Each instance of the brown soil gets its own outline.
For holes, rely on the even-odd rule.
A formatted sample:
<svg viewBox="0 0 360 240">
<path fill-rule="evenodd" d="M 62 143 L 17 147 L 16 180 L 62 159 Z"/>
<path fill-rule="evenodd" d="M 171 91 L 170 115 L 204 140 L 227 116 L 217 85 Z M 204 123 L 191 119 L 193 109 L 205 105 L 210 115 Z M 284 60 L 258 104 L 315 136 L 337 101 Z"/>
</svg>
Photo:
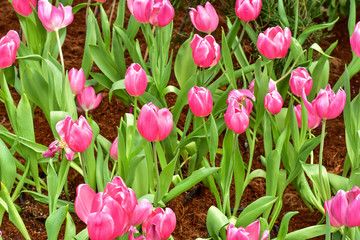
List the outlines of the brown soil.
<svg viewBox="0 0 360 240">
<path fill-rule="evenodd" d="M 168 206 L 175 211 L 177 218 L 177 226 L 173 235 L 175 239 L 194 239 L 198 237 L 208 238 L 206 226 L 206 215 L 209 207 L 216 204 L 214 197 L 204 185 L 199 184 L 193 196 L 189 198 L 189 194 L 193 189 L 186 192 L 169 202 Z M 344 125 L 342 116 L 327 122 L 327 134 L 325 141 L 324 164 L 329 172 L 341 174 L 346 153 Z M 351 61 L 351 51 L 347 29 L 347 19 L 341 19 L 336 25 L 332 33 L 334 37 L 326 39 L 319 44 L 325 48 L 338 38 L 338 45 L 332 54 L 335 58 L 331 60 L 331 67 L 330 82 L 333 86 L 344 70 L 344 66 Z M 102 135 L 111 141 L 117 136 L 116 127 L 119 123 L 120 119 L 128 110 L 126 106 L 114 96 L 110 104 L 108 100 L 108 92 L 106 91 L 102 94 L 104 99 L 98 108 L 92 113 L 94 120 L 98 123 Z M 64 53 L 66 68 L 80 68 L 85 38 L 85 10 L 83 9 L 76 14 L 74 21 L 68 28 L 68 32 L 64 48 Z M 292 185 L 286 188 L 283 198 L 284 204 L 280 218 L 289 211 L 296 211 L 300 212 L 291 219 L 288 231 L 292 231 L 317 224 L 322 216 L 317 212 L 313 213 L 305 206 Z M 23 203 L 17 202 L 22 209 L 21 215 L 32 239 L 46 239 L 45 221 L 48 214 L 48 206 L 37 202 L 30 196 L 25 194 Z M 6 0 L 0 8 L 1 21 L 0 19 L 0 37 L 12 29 L 19 31 L 19 23 L 11 5 Z M 46 145 L 53 141 L 52 133 L 40 109 L 36 109 L 34 116 L 34 122 L 37 142 Z M 265 179 L 254 179 L 247 187 L 240 206 L 244 207 L 260 197 L 265 196 Z M 182 41 L 188 37 L 187 33 L 192 30 L 191 24 L 185 24 L 184 33 L 178 32 L 186 10 L 180 10 L 174 25 L 174 48 L 177 49 Z M 0 228 L 4 239 L 23 239 L 18 231 L 9 220 L 6 213 Z M 73 201 L 76 195 L 74 188 L 84 180 L 75 173 L 69 175 L 70 197 Z M 259 158 L 262 153 L 262 142 L 258 142 L 252 169 L 263 168 Z M 4 105 L 0 102 L 0 121 L 6 128 L 11 129 Z M 71 214 L 77 227 L 77 231 L 81 231 L 86 226 L 75 215 Z M 353 97 L 358 93 L 359 85 L 355 75 L 353 82 Z M 248 161 L 248 152 L 245 145 L 240 144 L 244 161 Z M 175 95 L 169 95 L 167 99 L 170 106 L 175 104 Z M 109 14 L 111 1 L 104 2 L 104 7 Z M 15 103 L 19 101 L 19 97 L 12 88 Z M 183 125 L 186 115 L 185 110 L 179 122 Z M 215 34 L 217 41 L 221 40 L 220 29 Z M 246 139 L 243 134 L 240 138 L 242 144 Z M 74 0 L 75 5 L 86 0 Z M 319 135 L 321 130 L 317 129 L 314 134 Z M 221 18 L 221 22 L 224 27 L 225 18 Z M 315 160 L 318 153 L 318 149 L 315 149 Z M 65 231 L 61 231 L 61 239 Z"/>
</svg>

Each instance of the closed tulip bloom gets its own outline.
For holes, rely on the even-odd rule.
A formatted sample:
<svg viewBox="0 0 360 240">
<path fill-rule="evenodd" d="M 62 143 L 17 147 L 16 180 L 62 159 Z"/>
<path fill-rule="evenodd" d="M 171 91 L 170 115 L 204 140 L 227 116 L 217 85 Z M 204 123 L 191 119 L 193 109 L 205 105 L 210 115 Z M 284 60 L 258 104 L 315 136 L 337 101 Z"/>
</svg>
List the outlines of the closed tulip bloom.
<svg viewBox="0 0 360 240">
<path fill-rule="evenodd" d="M 81 109 L 85 111 L 89 111 L 96 108 L 100 103 L 102 99 L 102 97 L 100 93 L 97 95 L 96 94 L 94 88 L 90 86 L 86 87 L 85 87 L 81 93 L 77 95 L 77 99 L 78 105 Z"/>
<path fill-rule="evenodd" d="M 237 0 L 236 3 L 235 8 L 235 12 L 238 17 L 243 21 L 247 22 L 248 21 L 255 20 L 258 16 L 259 15 L 261 10 L 262 2 L 261 0 Z"/>
<path fill-rule="evenodd" d="M 245 229 L 242 227 L 237 228 L 231 223 L 229 224 L 227 228 L 227 240 L 258 240 L 260 235 L 260 224 L 259 220 L 258 220 L 248 225 Z M 265 230 L 262 235 L 261 240 L 265 240 L 268 239 L 269 235 L 269 231 Z"/>
<path fill-rule="evenodd" d="M 75 122 L 70 116 L 67 116 L 64 121 L 63 126 L 64 135 L 64 139 L 66 143 L 71 150 L 75 152 L 83 152 L 88 148 L 92 141 L 93 136 L 93 132 L 89 124 L 86 119 L 82 116 L 80 116 L 79 120 Z"/>
<path fill-rule="evenodd" d="M 137 127 L 139 132 L 146 140 L 151 141 L 160 141 L 166 138 L 170 133 L 173 127 L 173 117 L 169 110 L 165 108 L 159 110 L 154 104 L 150 103 L 143 106 L 139 115 L 137 123 Z"/>
<path fill-rule="evenodd" d="M 20 39 L 18 33 L 12 30 L 10 30 L 7 34 L 0 39 L 0 69 L 9 67 L 13 64 L 16 59 L 17 51 L 20 44 Z"/>
<path fill-rule="evenodd" d="M 234 99 L 233 99 L 228 106 L 226 113 L 224 114 L 225 122 L 229 129 L 233 130 L 236 133 L 240 134 L 242 133 L 248 128 L 249 124 L 249 115 L 248 111 L 243 104 L 240 105 L 238 101 Z"/>
<path fill-rule="evenodd" d="M 276 91 L 277 91 L 277 89 L 276 82 L 270 78 L 268 86 L 269 90 L 269 92 Z M 254 89 L 255 79 L 250 83 L 249 88 L 249 89 L 254 95 Z"/>
<path fill-rule="evenodd" d="M 189 13 L 192 22 L 195 27 L 198 31 L 210 34 L 211 32 L 215 31 L 217 27 L 219 22 L 219 18 L 213 6 L 208 2 L 206 2 L 205 7 L 204 7 L 200 5 L 197 6 L 197 9 L 191 8 L 191 10 Z"/>
<path fill-rule="evenodd" d="M 163 27 L 167 25 L 171 22 L 174 17 L 175 13 L 174 9 L 169 0 L 154 0 L 154 2 L 150 16 L 149 22 L 154 25 L 159 27 Z"/>
<path fill-rule="evenodd" d="M 260 33 L 260 34 L 257 41 L 257 47 L 260 53 L 266 57 L 270 59 L 281 58 L 285 57 L 289 48 L 291 44 L 291 38 L 292 36 L 290 31 L 286 26 L 284 30 L 279 26 L 275 26 L 277 27 L 273 27 L 266 29 L 264 33 Z"/>
<path fill-rule="evenodd" d="M 360 22 L 358 22 L 355 26 L 355 28 L 353 34 L 350 38 L 350 44 L 352 49 L 357 56 L 360 57 Z"/>
<path fill-rule="evenodd" d="M 132 96 L 140 96 L 145 92 L 147 85 L 148 79 L 146 73 L 139 64 L 133 62 L 127 70 L 125 76 L 124 84 L 125 84 L 126 91 Z"/>
<path fill-rule="evenodd" d="M 321 122 L 321 118 L 318 117 L 314 112 L 315 111 L 309 111 L 307 108 L 308 129 L 309 130 L 314 129 L 317 127 L 318 127 Z M 301 104 L 298 105 L 294 107 L 295 113 L 297 119 L 298 127 L 301 128 Z"/>
<path fill-rule="evenodd" d="M 127 5 L 129 10 L 136 20 L 141 23 L 148 23 L 150 18 L 154 2 L 154 0 L 127 0 Z"/>
<path fill-rule="evenodd" d="M 305 95 L 309 95 L 311 91 L 313 83 L 313 81 L 310 75 L 306 69 L 302 67 L 298 67 L 293 71 L 291 72 L 291 76 L 289 82 L 290 88 L 293 94 L 301 98 L 303 89 L 305 89 Z"/>
<path fill-rule="evenodd" d="M 208 116 L 212 111 L 213 107 L 213 101 L 212 96 L 209 90 L 203 87 L 199 87 L 195 86 L 188 91 L 188 100 L 190 108 L 194 114 L 195 116 L 202 117 Z"/>
<path fill-rule="evenodd" d="M 274 91 L 270 93 L 265 94 L 264 103 L 265 109 L 267 109 L 273 115 L 278 113 L 281 111 L 283 104 L 283 100 L 281 96 L 278 91 Z"/>
<path fill-rule="evenodd" d="M 213 36 L 209 35 L 208 35 L 203 38 L 202 38 L 197 34 L 196 33 L 193 39 L 190 44 L 190 45 L 192 49 L 192 55 L 195 63 L 200 67 L 211 67 L 216 65 L 220 59 L 221 54 L 220 53 L 220 47 L 216 42 Z"/>
<path fill-rule="evenodd" d="M 359 227 L 360 225 L 360 217 L 359 213 L 360 209 L 360 190 L 358 186 L 354 186 L 353 189 L 347 192 L 347 198 L 349 206 L 348 209 L 346 219 L 346 225 L 349 227 Z"/>
<path fill-rule="evenodd" d="M 114 161 L 118 161 L 118 137 L 116 137 L 111 146 L 110 151 L 110 156 Z"/>
<path fill-rule="evenodd" d="M 31 5 L 35 8 L 36 8 L 37 2 L 37 0 L 12 0 L 12 3 L 15 11 L 19 14 L 25 17 L 29 16 L 33 11 Z"/>
<path fill-rule="evenodd" d="M 142 225 L 142 229 L 146 234 L 146 239 L 159 239 L 157 238 L 148 238 L 148 235 L 152 235 L 159 236 L 161 240 L 167 240 L 175 229 L 176 225 L 176 216 L 174 212 L 169 208 L 166 208 L 165 211 L 161 208 L 159 207 L 152 211 L 152 212 L 143 223 Z"/>
<path fill-rule="evenodd" d="M 85 75 L 82 69 L 78 70 L 74 68 L 72 68 L 69 72 L 68 74 L 71 90 L 74 96 L 82 92 L 85 86 L 85 82 L 86 80 Z"/>
<path fill-rule="evenodd" d="M 331 226 L 339 228 L 345 225 L 346 215 L 348 206 L 348 202 L 346 196 L 346 192 L 342 190 L 339 190 L 335 197 L 332 197 L 331 200 L 326 201 L 324 206 L 326 214 L 327 213 L 328 213 Z"/>
<path fill-rule="evenodd" d="M 74 17 L 72 12 L 72 8 L 73 7 L 69 6 L 64 7 L 61 3 L 59 3 L 59 7 L 57 8 L 51 4 L 48 0 L 39 0 L 38 7 L 38 12 L 39 18 L 41 21 L 46 30 L 51 31 L 58 31 L 58 30 L 68 26 L 68 25 L 72 23 Z"/>
</svg>

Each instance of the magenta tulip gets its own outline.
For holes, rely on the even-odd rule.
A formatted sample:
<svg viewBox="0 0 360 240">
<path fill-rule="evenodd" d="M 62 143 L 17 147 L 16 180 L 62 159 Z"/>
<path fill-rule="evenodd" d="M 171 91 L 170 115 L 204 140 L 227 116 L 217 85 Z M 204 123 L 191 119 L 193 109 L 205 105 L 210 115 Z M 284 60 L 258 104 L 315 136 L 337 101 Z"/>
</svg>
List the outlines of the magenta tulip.
<svg viewBox="0 0 360 240">
<path fill-rule="evenodd" d="M 264 33 L 260 33 L 258 37 L 257 43 L 257 47 L 260 53 L 269 59 L 282 58 L 286 55 L 291 43 L 291 38 L 292 36 L 290 31 L 286 26 L 284 30 L 279 26 L 275 26 L 277 27 L 273 27 L 266 29 Z"/>
<path fill-rule="evenodd" d="M 303 96 L 302 95 L 303 89 L 305 89 L 305 95 L 309 95 L 311 91 L 313 83 L 313 81 L 310 75 L 306 69 L 302 67 L 299 67 L 292 71 L 291 76 L 289 82 L 290 88 L 293 94 L 299 97 Z"/>
<path fill-rule="evenodd" d="M 246 109 L 244 105 L 239 105 L 239 102 L 235 99 L 233 99 L 228 106 L 227 110 L 224 116 L 226 125 L 232 130 L 236 133 L 240 134 L 242 133 L 248 128 L 249 124 L 249 113 L 247 109 Z"/>
<path fill-rule="evenodd" d="M 114 161 L 118 161 L 118 137 L 116 137 L 111 146 L 110 151 L 110 156 Z"/>
<path fill-rule="evenodd" d="M 246 89 L 242 89 L 238 90 L 231 90 L 228 96 L 226 103 L 229 105 L 234 99 L 241 105 L 245 105 L 245 107 L 249 115 L 252 110 L 253 106 L 252 100 L 253 101 L 255 101 L 255 97 L 251 91 Z"/>
<path fill-rule="evenodd" d="M 314 112 L 315 111 L 309 111 L 307 108 L 308 129 L 309 130 L 313 129 L 317 127 L 318 127 L 321 122 L 321 118 L 318 117 Z M 298 124 L 298 127 L 301 128 L 301 104 L 298 105 L 294 107 L 294 108 Z"/>
<path fill-rule="evenodd" d="M 73 68 L 69 71 L 68 76 L 70 84 L 71 90 L 74 96 L 82 92 L 85 86 L 85 82 L 86 80 L 85 75 L 82 69 L 78 70 L 74 68 Z"/>
<path fill-rule="evenodd" d="M 153 6 L 154 2 L 153 0 L 127 0 L 127 5 L 129 10 L 136 20 L 141 23 L 148 23 L 149 21 Z"/>
<path fill-rule="evenodd" d="M 12 30 L 10 30 L 7 34 L 0 39 L 0 69 L 6 68 L 11 66 L 14 62 L 16 58 L 17 51 L 20 45 L 20 39 L 18 33 Z"/>
<path fill-rule="evenodd" d="M 283 100 L 281 96 L 278 91 L 273 91 L 271 92 L 266 94 L 264 99 L 264 103 L 265 109 L 267 109 L 272 115 L 277 114 L 281 111 L 283 104 Z"/>
<path fill-rule="evenodd" d="M 12 3 L 15 11 L 19 14 L 25 17 L 29 16 L 33 11 L 32 7 L 32 5 L 35 9 L 37 5 L 37 0 L 12 0 Z"/>
<path fill-rule="evenodd" d="M 208 116 L 212 111 L 213 105 L 213 101 L 212 96 L 209 90 L 203 87 L 199 87 L 195 86 L 188 91 L 188 100 L 190 108 L 194 114 L 195 116 L 202 117 Z"/>
<path fill-rule="evenodd" d="M 160 141 L 166 138 L 170 133 L 173 127 L 173 117 L 169 110 L 165 108 L 159 110 L 154 104 L 150 103 L 143 106 L 140 113 L 138 118 L 137 127 L 139 132 L 146 140 L 151 141 Z"/>
<path fill-rule="evenodd" d="M 86 119 L 82 116 L 80 116 L 79 120 L 75 122 L 70 116 L 67 116 L 64 121 L 62 130 L 64 133 L 64 139 L 66 143 L 71 150 L 75 152 L 83 152 L 88 148 L 92 141 L 93 136 L 93 132 L 89 124 Z"/>
<path fill-rule="evenodd" d="M 235 6 L 235 12 L 238 17 L 243 21 L 247 22 L 248 21 L 255 20 L 258 16 L 259 15 L 261 10 L 262 2 L 261 0 L 237 0 Z"/>
<path fill-rule="evenodd" d="M 139 64 L 133 62 L 127 70 L 125 76 L 124 84 L 125 84 L 126 91 L 132 96 L 140 96 L 145 92 L 147 85 L 148 79 L 146 73 Z"/>
<path fill-rule="evenodd" d="M 195 63 L 200 67 L 210 67 L 214 66 L 219 62 L 220 58 L 220 47 L 216 42 L 213 36 L 209 35 L 208 35 L 203 38 L 202 38 L 197 34 L 196 33 L 193 39 L 190 44 L 190 45 L 192 49 L 192 55 Z"/>
<path fill-rule="evenodd" d="M 81 93 L 77 95 L 77 99 L 78 105 L 83 111 L 89 111 L 95 109 L 100 103 L 102 99 L 100 92 L 97 96 L 94 89 L 92 86 L 87 86 L 89 87 L 85 87 Z"/>
<path fill-rule="evenodd" d="M 268 86 L 269 90 L 269 92 L 276 91 L 277 91 L 277 89 L 276 82 L 274 81 L 270 78 Z M 250 83 L 249 88 L 249 89 L 254 95 L 254 89 L 255 79 Z"/>
<path fill-rule="evenodd" d="M 360 22 L 358 22 L 355 26 L 355 28 L 353 34 L 350 38 L 350 44 L 352 49 L 357 56 L 360 57 Z"/>
<path fill-rule="evenodd" d="M 159 27 L 163 27 L 167 25 L 171 22 L 174 17 L 175 13 L 174 9 L 169 0 L 154 0 L 154 2 L 150 16 L 149 22 L 154 25 Z"/>
<path fill-rule="evenodd" d="M 237 228 L 231 223 L 229 224 L 227 228 L 227 240 L 259 240 L 260 232 L 260 224 L 259 220 L 258 220 L 248 225 L 245 229 L 242 227 Z M 262 235 L 261 240 L 265 240 L 269 238 L 269 231 L 265 230 Z"/>
<path fill-rule="evenodd" d="M 147 217 L 147 219 L 143 222 L 142 227 L 143 232 L 146 233 L 146 239 L 159 239 L 157 238 L 148 238 L 148 235 L 152 235 L 159 236 L 161 240 L 167 240 L 175 229 L 176 225 L 176 216 L 174 212 L 169 208 L 166 208 L 165 211 L 161 208 L 159 208 L 159 207 L 152 211 L 151 215 Z"/>
<path fill-rule="evenodd" d="M 138 225 L 144 221 L 147 217 L 151 215 L 153 209 L 153 205 L 146 199 L 142 199 L 136 206 L 130 220 L 130 225 L 134 226 Z"/>
<path fill-rule="evenodd" d="M 59 7 L 57 8 L 51 4 L 48 0 L 39 0 L 38 7 L 38 12 L 39 18 L 41 21 L 46 30 L 51 31 L 57 31 L 62 28 L 66 27 L 70 24 L 72 23 L 74 17 L 72 12 L 72 8 L 73 7 L 69 6 L 64 7 L 61 3 L 59 3 Z"/>
<path fill-rule="evenodd" d="M 215 31 L 217 27 L 219 22 L 219 18 L 213 6 L 208 2 L 206 2 L 205 7 L 204 7 L 200 5 L 197 6 L 197 10 L 191 7 L 191 11 L 189 13 L 192 22 L 195 27 L 198 31 L 203 32 L 209 34 L 214 31 Z"/>
</svg>

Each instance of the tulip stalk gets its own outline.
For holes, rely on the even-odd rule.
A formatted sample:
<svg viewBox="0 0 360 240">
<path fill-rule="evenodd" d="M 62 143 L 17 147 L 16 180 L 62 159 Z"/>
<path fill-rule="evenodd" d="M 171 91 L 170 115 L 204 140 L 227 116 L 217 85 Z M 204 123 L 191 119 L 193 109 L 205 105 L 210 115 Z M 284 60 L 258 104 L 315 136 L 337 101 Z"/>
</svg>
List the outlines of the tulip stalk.
<svg viewBox="0 0 360 240">
<path fill-rule="evenodd" d="M 321 189 L 323 185 L 322 168 L 323 153 L 324 145 L 325 132 L 326 124 L 326 118 L 324 118 L 323 121 L 322 129 L 321 134 L 320 150 L 319 155 L 319 175 L 320 183 L 320 187 Z"/>
<path fill-rule="evenodd" d="M 62 68 L 62 87 L 63 95 L 65 95 L 65 67 L 63 55 L 62 50 L 59 34 L 59 31 L 57 30 L 55 30 L 59 52 Z"/>
<path fill-rule="evenodd" d="M 152 142 L 153 152 L 153 156 L 154 166 L 156 174 L 156 182 L 157 180 L 156 187 L 156 191 L 153 203 L 155 208 L 157 207 L 159 199 L 158 200 L 159 196 L 160 178 L 160 176 L 158 168 L 157 158 L 156 145 L 156 141 Z"/>
<path fill-rule="evenodd" d="M 85 156 L 84 152 L 80 152 L 79 155 L 79 157 L 80 159 L 83 172 L 83 176 L 84 178 L 85 184 L 88 184 L 87 171 L 86 172 L 85 160 Z"/>
</svg>

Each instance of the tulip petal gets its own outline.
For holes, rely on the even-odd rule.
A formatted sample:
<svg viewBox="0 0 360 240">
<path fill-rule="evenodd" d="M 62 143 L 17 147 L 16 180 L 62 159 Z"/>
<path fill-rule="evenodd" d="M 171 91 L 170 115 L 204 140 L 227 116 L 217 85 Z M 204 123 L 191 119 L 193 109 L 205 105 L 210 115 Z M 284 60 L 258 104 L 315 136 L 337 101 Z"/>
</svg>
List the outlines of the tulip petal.
<svg viewBox="0 0 360 240">
<path fill-rule="evenodd" d="M 75 200 L 75 211 L 78 217 L 85 223 L 87 223 L 87 220 L 89 216 L 92 205 L 93 200 L 96 194 L 95 193 L 88 185 L 84 184 L 81 184 L 76 188 L 77 196 Z"/>
</svg>

